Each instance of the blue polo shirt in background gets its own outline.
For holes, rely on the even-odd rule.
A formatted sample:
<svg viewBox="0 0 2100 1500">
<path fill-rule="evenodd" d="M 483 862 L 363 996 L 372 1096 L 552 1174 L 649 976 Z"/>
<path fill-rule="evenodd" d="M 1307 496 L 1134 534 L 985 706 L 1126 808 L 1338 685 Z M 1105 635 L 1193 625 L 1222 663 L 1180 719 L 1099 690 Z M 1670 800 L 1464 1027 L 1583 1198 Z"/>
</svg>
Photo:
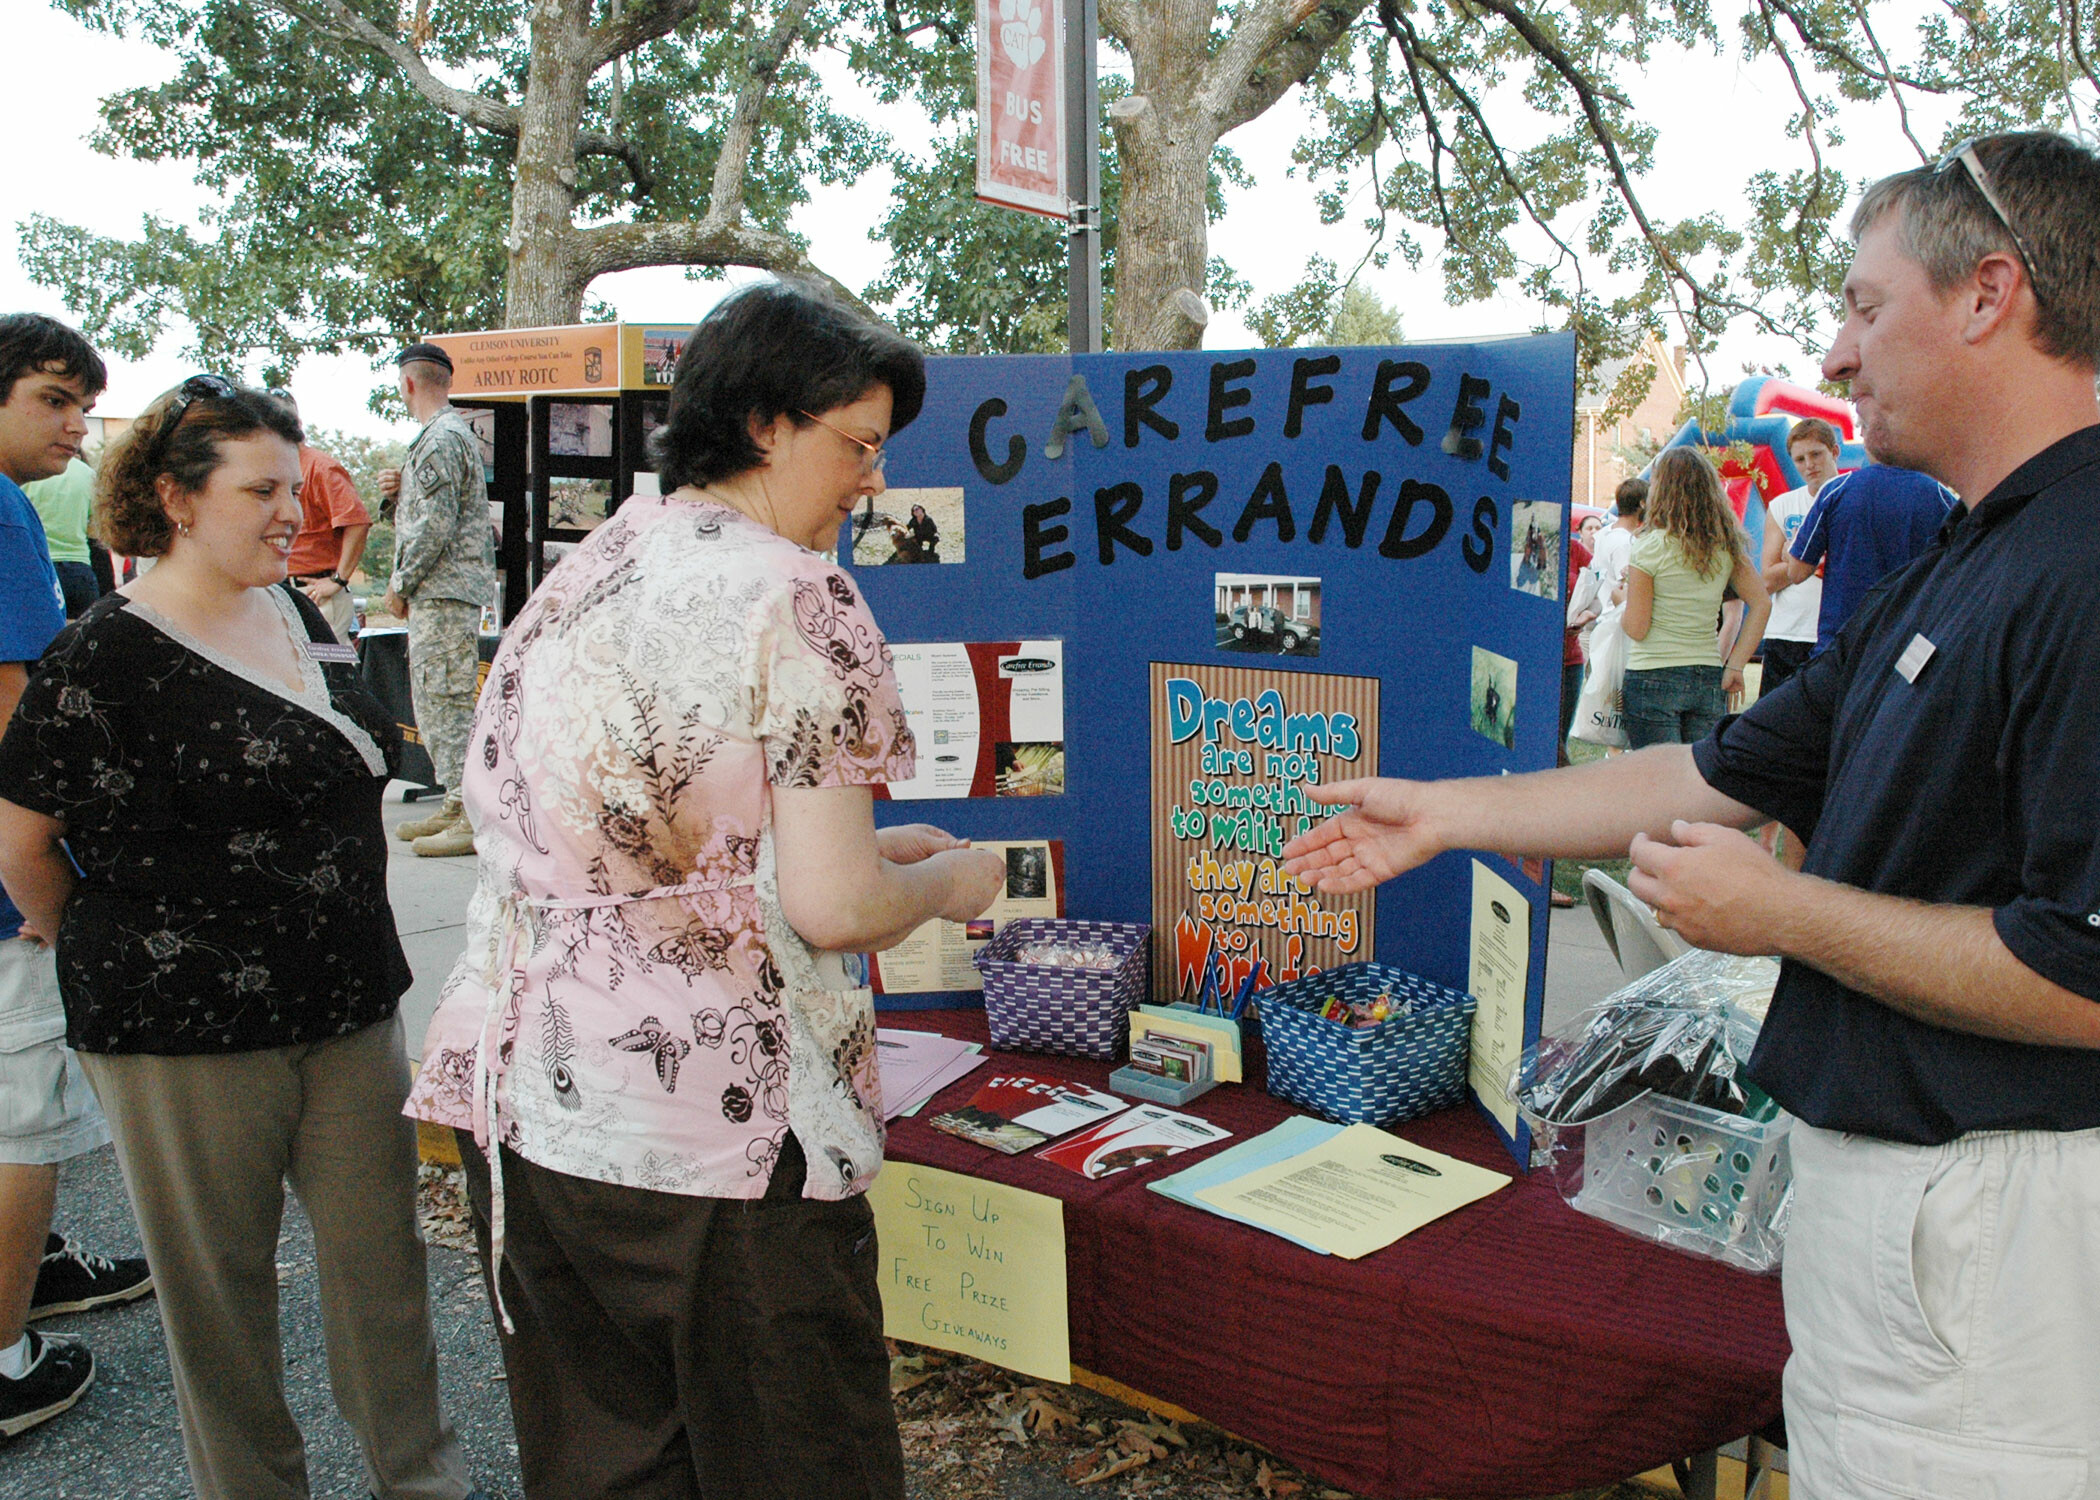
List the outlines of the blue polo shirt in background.
<svg viewBox="0 0 2100 1500">
<path fill-rule="evenodd" d="M 1825 653 L 1692 750 L 1702 777 L 1718 791 L 1793 829 L 1806 840 L 1805 872 L 1872 892 L 1932 903 L 1988 908 L 1997 934 L 2018 961 L 2059 986 L 2100 1004 L 2100 615 L 2100 424 L 2067 437 L 2023 464 L 1978 505 L 1950 516 L 1936 545 L 1877 589 Z M 1810 1125 L 1897 1141 L 1934 1145 L 1977 1130 L 2100 1128 L 2100 1051 L 1998 1041 L 1917 1021 L 1804 964 L 1787 959 L 1748 1071 L 1769 1094 Z"/>
<path fill-rule="evenodd" d="M 1956 500 L 1952 492 L 1925 474 L 1881 465 L 1871 465 L 1832 479 L 1816 497 L 1790 548 L 1792 557 L 1812 565 L 1826 562 L 1815 653 L 1824 652 L 1873 587 L 1897 568 L 1922 554 L 1933 542 Z"/>
<path fill-rule="evenodd" d="M 61 588 L 50 558 L 41 520 L 19 485 L 4 475 L 0 475 L 0 662 L 35 663 L 66 623 Z M 0 890 L 0 941 L 16 937 L 23 923 L 20 912 Z"/>
</svg>

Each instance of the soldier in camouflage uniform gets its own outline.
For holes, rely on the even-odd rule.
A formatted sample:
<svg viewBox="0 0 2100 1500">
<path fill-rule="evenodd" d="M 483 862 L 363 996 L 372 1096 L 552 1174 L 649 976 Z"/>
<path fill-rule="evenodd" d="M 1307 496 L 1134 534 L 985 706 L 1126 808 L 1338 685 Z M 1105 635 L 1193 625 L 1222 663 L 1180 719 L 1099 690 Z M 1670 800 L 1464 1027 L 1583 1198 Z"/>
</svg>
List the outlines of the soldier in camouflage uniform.
<svg viewBox="0 0 2100 1500">
<path fill-rule="evenodd" d="M 471 855 L 474 835 L 460 800 L 464 758 L 477 696 L 479 620 L 482 606 L 495 602 L 495 567 L 479 441 L 460 412 L 448 403 L 453 367 L 450 358 L 436 345 L 418 342 L 397 355 L 402 395 L 423 429 L 410 447 L 402 470 L 381 475 L 381 489 L 397 495 L 394 560 L 385 604 L 407 618 L 411 688 L 418 731 L 447 797 L 435 815 L 400 825 L 396 834 L 411 841 L 419 856 Z"/>
</svg>

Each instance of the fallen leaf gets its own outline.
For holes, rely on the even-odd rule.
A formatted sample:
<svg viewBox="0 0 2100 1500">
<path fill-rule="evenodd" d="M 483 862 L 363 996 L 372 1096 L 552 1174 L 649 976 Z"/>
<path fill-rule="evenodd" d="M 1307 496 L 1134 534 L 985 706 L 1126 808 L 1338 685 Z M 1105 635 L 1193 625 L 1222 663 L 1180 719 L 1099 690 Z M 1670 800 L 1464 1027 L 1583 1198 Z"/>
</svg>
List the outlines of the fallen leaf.
<svg viewBox="0 0 2100 1500">
<path fill-rule="evenodd" d="M 1152 1453 L 1145 1451 L 1138 1451 L 1113 1460 L 1105 1466 L 1077 1482 L 1082 1485 L 1098 1483 L 1140 1467 L 1152 1461 Z"/>
<path fill-rule="evenodd" d="M 1262 1495 L 1277 1500 L 1286 1500 L 1303 1492 L 1304 1484 L 1277 1475 L 1265 1459 L 1259 1464 L 1256 1475 L 1256 1483 Z"/>
</svg>

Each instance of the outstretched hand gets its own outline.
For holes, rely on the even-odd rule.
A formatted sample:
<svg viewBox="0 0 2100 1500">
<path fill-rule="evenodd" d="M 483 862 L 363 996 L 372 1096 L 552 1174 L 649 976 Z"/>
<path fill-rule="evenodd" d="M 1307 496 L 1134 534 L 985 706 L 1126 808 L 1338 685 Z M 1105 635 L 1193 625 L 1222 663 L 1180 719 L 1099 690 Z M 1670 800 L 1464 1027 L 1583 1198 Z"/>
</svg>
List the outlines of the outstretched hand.
<svg viewBox="0 0 2100 1500">
<path fill-rule="evenodd" d="M 1288 873 L 1311 879 L 1322 892 L 1344 894 L 1368 889 L 1418 866 L 1446 848 L 1430 825 L 1426 809 L 1428 784 L 1381 778 L 1366 778 L 1332 783 L 1312 789 L 1321 803 L 1349 808 L 1290 841 L 1283 849 Z"/>
</svg>

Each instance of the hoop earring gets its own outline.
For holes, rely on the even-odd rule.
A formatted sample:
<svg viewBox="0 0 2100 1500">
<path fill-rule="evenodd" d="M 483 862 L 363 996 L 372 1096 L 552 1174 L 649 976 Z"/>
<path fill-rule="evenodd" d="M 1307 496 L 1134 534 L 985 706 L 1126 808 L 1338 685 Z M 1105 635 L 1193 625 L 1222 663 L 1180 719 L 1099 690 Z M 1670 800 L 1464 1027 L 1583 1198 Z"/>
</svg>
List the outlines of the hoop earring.
<svg viewBox="0 0 2100 1500">
<path fill-rule="evenodd" d="M 180 535 L 187 537 L 192 534 L 192 527 L 187 523 L 177 522 L 177 529 Z"/>
</svg>

